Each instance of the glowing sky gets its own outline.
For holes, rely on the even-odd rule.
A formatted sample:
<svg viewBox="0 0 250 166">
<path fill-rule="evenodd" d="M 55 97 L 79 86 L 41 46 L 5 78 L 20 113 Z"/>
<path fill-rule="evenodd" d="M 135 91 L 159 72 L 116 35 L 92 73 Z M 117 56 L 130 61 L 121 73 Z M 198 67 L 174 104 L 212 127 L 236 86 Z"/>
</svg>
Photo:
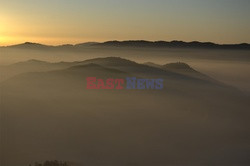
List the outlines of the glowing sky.
<svg viewBox="0 0 250 166">
<path fill-rule="evenodd" d="M 123 40 L 133 39 L 154 40 L 177 40 L 192 41 L 196 40 L 203 41 L 210 41 L 218 43 L 241 43 L 245 42 L 250 43 L 250 0 L 0 0 L 0 45 L 6 45 L 25 42 L 28 41 L 46 44 L 53 44 L 78 43 L 90 41 Z"/>
</svg>

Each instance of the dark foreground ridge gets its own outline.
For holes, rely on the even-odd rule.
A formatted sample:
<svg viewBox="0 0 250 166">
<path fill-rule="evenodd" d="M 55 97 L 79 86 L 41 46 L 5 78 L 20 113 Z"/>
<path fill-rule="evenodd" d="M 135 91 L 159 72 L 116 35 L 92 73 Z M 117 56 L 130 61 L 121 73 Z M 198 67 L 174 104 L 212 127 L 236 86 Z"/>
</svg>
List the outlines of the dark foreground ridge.
<svg viewBox="0 0 250 166">
<path fill-rule="evenodd" d="M 218 44 L 210 42 L 204 42 L 194 41 L 190 42 L 178 41 L 155 41 L 135 40 L 129 40 L 125 41 L 107 41 L 102 43 L 92 42 L 83 43 L 72 45 L 73 44 L 68 44 L 55 46 L 45 45 L 37 43 L 27 42 L 20 44 L 10 46 L 6 46 L 6 48 L 12 47 L 10 48 L 12 48 L 43 49 L 56 49 L 54 48 L 61 49 L 76 49 L 83 48 L 104 47 L 123 47 L 144 48 L 190 48 L 201 49 L 199 48 L 206 49 L 231 49 L 246 50 L 250 50 L 250 44 L 246 43 L 236 44 Z"/>
<path fill-rule="evenodd" d="M 134 41 L 130 40 L 132 41 L 109 41 L 102 43 L 97 44 L 97 45 L 102 46 L 106 46 L 125 47 L 150 47 L 165 48 L 163 47 L 170 48 L 198 48 L 217 49 L 250 49 L 250 44 L 245 43 L 239 44 L 217 44 L 210 42 L 203 42 L 195 41 L 191 42 L 177 41 L 169 41 L 171 42 L 165 41 L 142 41 L 144 40 L 138 41 Z"/>
</svg>

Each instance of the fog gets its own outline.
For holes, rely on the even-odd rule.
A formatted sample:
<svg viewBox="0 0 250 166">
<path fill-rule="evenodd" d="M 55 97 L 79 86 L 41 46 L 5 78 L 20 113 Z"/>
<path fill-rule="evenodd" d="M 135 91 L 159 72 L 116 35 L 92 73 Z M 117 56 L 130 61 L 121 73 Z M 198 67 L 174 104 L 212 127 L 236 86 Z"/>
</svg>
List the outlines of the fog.
<svg viewBox="0 0 250 166">
<path fill-rule="evenodd" d="M 244 91 L 250 92 L 250 50 L 230 50 L 202 49 L 195 49 L 161 48 L 92 48 L 86 48 L 78 50 L 58 49 L 53 50 L 47 49 L 26 49 L 8 48 L 2 47 L 0 50 L 0 67 L 8 65 L 22 61 L 26 61 L 32 59 L 50 62 L 60 62 L 62 61 L 66 62 L 81 61 L 88 59 L 99 57 L 110 57 L 110 56 L 127 58 L 135 61 L 141 63 L 148 62 L 152 62 L 163 65 L 164 64 L 174 62 L 184 62 L 190 64 L 193 68 L 218 80 L 225 83 L 236 87 Z M 2 75 L 8 73 L 0 73 L 2 74 L 0 81 L 6 78 L 10 77 Z"/>
<path fill-rule="evenodd" d="M 156 166 L 167 165 L 249 165 L 250 143 L 249 105 L 250 101 L 249 88 L 250 80 L 249 51 L 208 50 L 148 49 L 109 48 L 87 49 L 83 51 L 68 51 L 20 50 L 1 48 L 1 72 L 4 76 L 0 83 L 1 97 L 1 165 L 8 166 L 27 166 L 37 161 L 42 162 L 46 160 L 59 160 L 66 161 L 73 166 L 91 165 L 95 166 L 112 165 L 152 165 Z M 86 90 L 86 79 L 89 75 L 99 78 L 124 78 L 128 77 L 147 78 L 164 78 L 164 90 L 114 90 Z M 170 70 L 166 68 L 141 65 L 146 62 L 152 62 L 161 65 L 179 61 L 187 63 L 194 69 L 184 68 L 180 72 L 178 68 Z M 33 61 L 26 61 L 32 59 L 40 60 L 47 62 Z M 72 63 L 55 63 L 63 61 Z M 130 61 L 121 58 L 129 59 Z M 23 61 L 27 62 L 17 63 Z"/>
</svg>

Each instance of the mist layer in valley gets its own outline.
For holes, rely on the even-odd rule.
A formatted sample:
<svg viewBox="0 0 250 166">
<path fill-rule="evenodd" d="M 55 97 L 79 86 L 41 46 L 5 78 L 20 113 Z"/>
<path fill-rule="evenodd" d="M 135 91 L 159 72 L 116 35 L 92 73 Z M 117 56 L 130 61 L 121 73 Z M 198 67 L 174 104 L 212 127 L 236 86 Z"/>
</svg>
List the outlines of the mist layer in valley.
<svg viewBox="0 0 250 166">
<path fill-rule="evenodd" d="M 12 166 L 26 166 L 31 163 L 55 159 L 65 161 L 74 166 L 93 165 L 228 165 L 249 165 L 250 141 L 249 103 L 250 99 L 248 86 L 242 82 L 248 82 L 249 56 L 248 50 L 216 50 L 194 49 L 116 48 L 89 48 L 79 51 L 72 51 L 1 48 L 1 103 L 1 165 Z M 86 77 L 109 78 L 121 78 L 132 77 L 153 79 L 158 78 L 164 79 L 164 90 L 86 90 Z M 231 81 L 235 78 L 242 78 L 238 81 Z"/>
<path fill-rule="evenodd" d="M 158 64 L 164 65 L 165 63 L 178 62 L 184 62 L 190 65 L 197 70 L 227 84 L 234 86 L 244 91 L 250 92 L 250 53 L 249 49 L 217 49 L 216 44 L 212 50 L 210 47 L 192 48 L 194 47 L 124 47 L 113 45 L 96 45 L 96 43 L 89 43 L 74 45 L 48 46 L 32 43 L 23 44 L 6 47 L 0 47 L 0 70 L 3 71 L 5 70 L 4 66 L 19 62 L 25 61 L 33 59 L 42 61 L 55 62 L 62 62 L 60 61 L 68 62 L 81 61 L 98 57 L 121 57 L 130 59 L 140 63 L 152 62 Z M 7 79 L 10 72 L 12 76 L 12 70 L 8 68 L 8 71 L 0 73 L 0 81 Z M 49 69 L 44 68 L 45 71 Z"/>
</svg>

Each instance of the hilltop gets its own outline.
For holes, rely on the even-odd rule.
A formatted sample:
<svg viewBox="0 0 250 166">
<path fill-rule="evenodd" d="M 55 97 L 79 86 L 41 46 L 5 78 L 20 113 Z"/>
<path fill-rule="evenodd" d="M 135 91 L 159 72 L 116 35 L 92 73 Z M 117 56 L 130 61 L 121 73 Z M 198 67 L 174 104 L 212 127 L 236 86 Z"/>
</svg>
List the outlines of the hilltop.
<svg viewBox="0 0 250 166">
<path fill-rule="evenodd" d="M 150 48 L 193 48 L 200 49 L 198 48 L 209 49 L 241 49 L 245 50 L 245 49 L 249 50 L 250 48 L 250 44 L 246 43 L 234 44 L 218 44 L 210 42 L 205 42 L 195 41 L 189 42 L 179 41 L 173 40 L 175 41 L 155 41 L 137 40 L 115 41 L 117 40 L 113 41 L 108 41 L 99 43 L 97 42 L 90 42 L 75 44 L 76 45 L 70 44 L 58 45 L 56 46 L 46 45 L 38 43 L 27 42 L 15 45 L 7 46 L 4 48 L 19 48 L 36 49 L 53 48 L 51 49 L 62 48 L 67 48 L 76 49 L 90 47 L 124 47 L 145 48 L 149 47 Z"/>
</svg>

